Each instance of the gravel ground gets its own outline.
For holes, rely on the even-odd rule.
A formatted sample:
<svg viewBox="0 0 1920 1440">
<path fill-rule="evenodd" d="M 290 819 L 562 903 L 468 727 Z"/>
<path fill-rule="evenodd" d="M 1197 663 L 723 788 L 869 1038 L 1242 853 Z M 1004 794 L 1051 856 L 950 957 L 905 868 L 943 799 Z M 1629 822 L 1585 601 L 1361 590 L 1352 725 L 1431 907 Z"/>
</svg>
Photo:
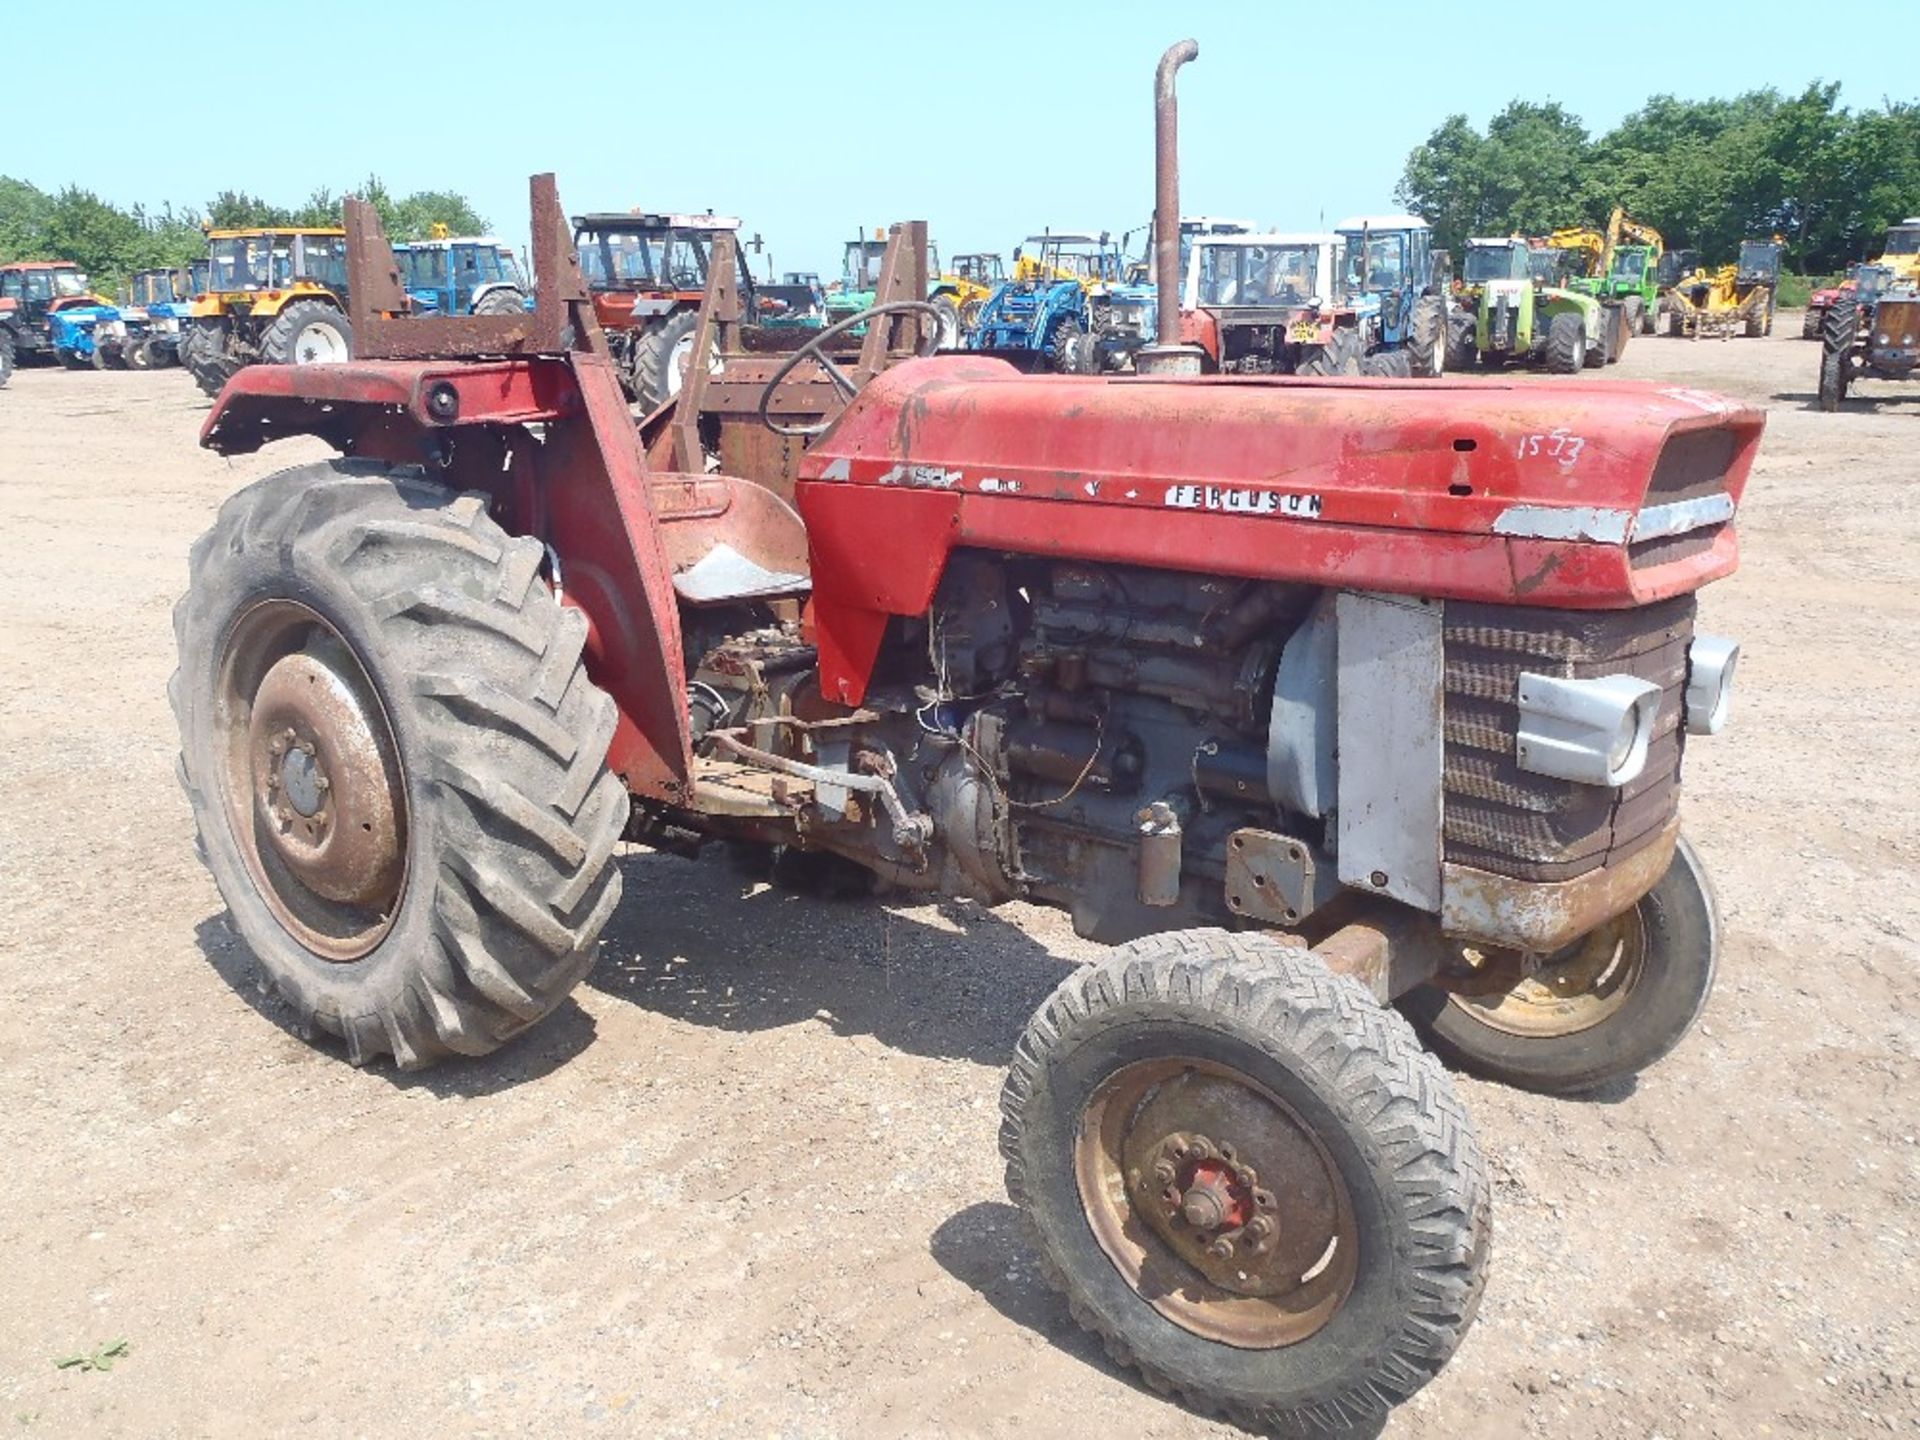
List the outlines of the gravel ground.
<svg viewBox="0 0 1920 1440">
<path fill-rule="evenodd" d="M 232 464 L 194 448 L 205 405 L 183 373 L 101 374 L 31 370 L 0 395 L 0 816 L 0 1146 L 12 1174 L 0 1212 L 0 1431 L 28 1436 L 493 1435 L 1226 1435 L 1115 1370 L 1041 1283 L 1002 1193 L 994 1142 L 1001 1069 L 1027 1012 L 1089 948 L 1043 909 L 840 905 L 752 887 L 728 870 L 635 851 L 601 965 L 571 1004 L 503 1055 L 409 1077 L 301 1043 L 262 999 L 193 846 L 164 691 L 188 546 L 231 490 L 321 451 L 304 440 Z M 1615 373 L 1727 391 L 1768 405 L 1770 430 L 1743 509 L 1744 568 L 1703 596 L 1704 624 L 1745 642 L 1734 726 L 1690 753 L 1687 823 L 1718 884 L 1727 937 L 1721 982 L 1699 1029 L 1667 1062 L 1598 1101 L 1552 1101 L 1462 1079 L 1496 1179 L 1495 1267 L 1478 1324 L 1445 1374 L 1393 1419 L 1389 1436 L 1841 1436 L 1920 1433 L 1920 1154 L 1915 673 L 1920 670 L 1920 387 L 1866 386 L 1841 415 L 1811 410 L 1817 355 L 1788 315 L 1770 341 L 1637 341 Z M 53 1362 L 124 1338 L 130 1351 L 103 1373 Z"/>
</svg>

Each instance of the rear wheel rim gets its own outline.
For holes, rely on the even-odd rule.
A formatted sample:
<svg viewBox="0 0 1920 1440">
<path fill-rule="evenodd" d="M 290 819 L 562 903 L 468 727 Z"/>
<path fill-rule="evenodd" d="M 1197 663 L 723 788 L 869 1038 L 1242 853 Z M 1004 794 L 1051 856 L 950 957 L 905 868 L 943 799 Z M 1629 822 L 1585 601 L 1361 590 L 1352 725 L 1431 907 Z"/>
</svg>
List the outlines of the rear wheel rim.
<svg viewBox="0 0 1920 1440">
<path fill-rule="evenodd" d="M 1453 993 L 1448 1000 L 1484 1025 L 1527 1040 L 1561 1038 L 1592 1029 L 1617 1015 L 1646 974 L 1650 946 L 1646 922 L 1637 906 L 1566 947 L 1533 963 L 1523 962 L 1523 974 L 1510 988 L 1487 994 Z"/>
<path fill-rule="evenodd" d="M 1087 1103 L 1074 1144 L 1075 1178 L 1086 1219 L 1098 1244 L 1131 1288 L 1164 1317 L 1201 1338 L 1245 1349 L 1273 1349 L 1300 1343 L 1317 1333 L 1346 1302 L 1358 1271 L 1358 1232 L 1345 1179 L 1312 1129 L 1276 1093 L 1230 1066 L 1192 1058 L 1177 1057 L 1130 1064 L 1111 1074 Z"/>
<path fill-rule="evenodd" d="M 215 700 L 221 793 L 231 833 L 260 897 L 291 936 L 322 959 L 342 963 L 360 959 L 376 947 L 391 927 L 405 890 L 409 819 L 404 778 L 390 721 L 362 664 L 335 627 L 300 602 L 272 599 L 255 605 L 237 619 L 223 648 Z"/>
<path fill-rule="evenodd" d="M 293 350 L 294 363 L 299 365 L 345 363 L 350 357 L 346 339 L 337 326 L 325 320 L 314 320 L 303 325 L 296 334 Z"/>
</svg>

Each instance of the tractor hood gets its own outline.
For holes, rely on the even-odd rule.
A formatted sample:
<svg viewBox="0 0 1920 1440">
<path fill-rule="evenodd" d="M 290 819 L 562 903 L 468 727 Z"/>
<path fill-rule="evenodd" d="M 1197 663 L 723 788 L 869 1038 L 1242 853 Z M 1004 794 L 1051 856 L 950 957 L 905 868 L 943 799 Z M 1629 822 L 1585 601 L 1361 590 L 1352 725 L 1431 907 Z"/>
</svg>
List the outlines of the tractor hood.
<svg viewBox="0 0 1920 1440">
<path fill-rule="evenodd" d="M 1618 608 L 1684 593 L 1731 571 L 1738 560 L 1732 519 L 1765 423 L 1759 409 L 1704 391 L 1631 382 L 1573 382 L 1548 387 L 1426 380 L 1260 378 L 1024 377 L 1000 361 L 943 356 L 900 364 L 871 383 L 803 460 L 798 499 L 814 545 L 816 583 L 914 603 L 891 613 L 920 613 L 949 548 L 967 546 L 1444 597 L 1579 608 Z"/>
</svg>

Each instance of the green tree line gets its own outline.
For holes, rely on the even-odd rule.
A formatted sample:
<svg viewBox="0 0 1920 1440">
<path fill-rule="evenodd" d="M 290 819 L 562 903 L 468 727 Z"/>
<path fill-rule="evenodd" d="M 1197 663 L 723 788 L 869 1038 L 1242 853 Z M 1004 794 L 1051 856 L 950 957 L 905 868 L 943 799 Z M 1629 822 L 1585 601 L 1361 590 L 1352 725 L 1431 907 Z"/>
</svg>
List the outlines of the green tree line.
<svg viewBox="0 0 1920 1440">
<path fill-rule="evenodd" d="M 1851 111 L 1838 104 L 1839 85 L 1815 83 L 1793 98 L 1767 88 L 1726 99 L 1689 100 L 1657 95 L 1597 139 L 1559 103 L 1513 100 L 1480 132 L 1462 115 L 1451 116 L 1410 153 L 1396 194 L 1435 227 L 1436 242 L 1456 250 L 1468 235 L 1543 234 L 1564 225 L 1602 226 L 1615 205 L 1661 231 L 1669 247 L 1697 247 L 1711 263 L 1730 260 L 1744 237 L 1783 236 L 1789 266 L 1805 272 L 1833 272 L 1876 251 L 1885 225 L 1920 212 L 1920 104 L 1890 101 L 1875 109 Z"/>
<path fill-rule="evenodd" d="M 74 184 L 52 194 L 24 181 L 0 175 L 0 260 L 64 259 L 79 263 L 93 279 L 96 289 L 112 294 L 124 278 L 137 269 L 182 266 L 206 253 L 202 223 L 218 228 L 243 228 L 282 225 L 340 225 L 343 198 L 322 187 L 297 206 L 280 206 L 244 191 L 224 190 L 199 209 L 176 210 L 170 203 L 153 212 L 138 204 L 125 210 Z M 483 234 L 489 227 L 464 196 L 451 191 L 421 191 L 395 198 L 375 175 L 352 193 L 374 204 L 392 240 L 428 239 L 434 225 L 443 224 L 454 234 Z"/>
</svg>

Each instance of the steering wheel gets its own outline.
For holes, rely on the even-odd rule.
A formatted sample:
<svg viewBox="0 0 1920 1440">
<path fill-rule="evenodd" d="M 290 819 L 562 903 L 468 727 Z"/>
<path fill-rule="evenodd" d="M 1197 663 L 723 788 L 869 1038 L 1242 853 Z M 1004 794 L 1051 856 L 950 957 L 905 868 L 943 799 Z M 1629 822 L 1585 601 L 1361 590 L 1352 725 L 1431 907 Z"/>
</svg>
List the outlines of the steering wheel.
<svg viewBox="0 0 1920 1440">
<path fill-rule="evenodd" d="M 851 400 L 859 390 L 850 376 L 823 350 L 827 342 L 874 319 L 910 313 L 923 317 L 932 324 L 920 326 L 913 354 L 923 359 L 937 352 L 939 340 L 939 311 L 927 301 L 892 301 L 863 310 L 819 331 L 786 359 L 766 384 L 758 405 L 758 421 L 778 435 L 792 437 L 812 437 L 823 433 L 832 422 L 828 420 L 790 426 L 776 421 L 769 413 L 770 398 L 791 373 L 809 358 L 815 360 L 844 399 Z"/>
</svg>

